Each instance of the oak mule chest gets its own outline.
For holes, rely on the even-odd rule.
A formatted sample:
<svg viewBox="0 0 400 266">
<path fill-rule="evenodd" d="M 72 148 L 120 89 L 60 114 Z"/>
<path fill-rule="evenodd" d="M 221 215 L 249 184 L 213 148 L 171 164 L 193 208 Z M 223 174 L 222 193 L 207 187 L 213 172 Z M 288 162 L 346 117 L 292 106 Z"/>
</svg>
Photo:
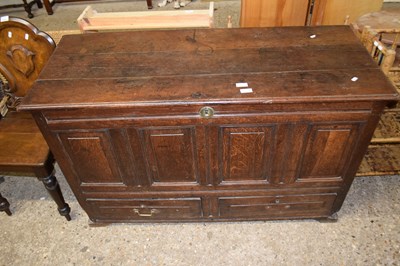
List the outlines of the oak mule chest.
<svg viewBox="0 0 400 266">
<path fill-rule="evenodd" d="M 395 90 L 372 60 L 349 28 L 345 26 L 306 27 L 119 32 L 64 36 L 33 88 L 23 102 L 19 109 L 32 112 L 67 180 L 80 204 L 93 222 L 212 221 L 311 218 L 330 218 L 340 209 L 384 107 L 398 98 Z"/>
</svg>

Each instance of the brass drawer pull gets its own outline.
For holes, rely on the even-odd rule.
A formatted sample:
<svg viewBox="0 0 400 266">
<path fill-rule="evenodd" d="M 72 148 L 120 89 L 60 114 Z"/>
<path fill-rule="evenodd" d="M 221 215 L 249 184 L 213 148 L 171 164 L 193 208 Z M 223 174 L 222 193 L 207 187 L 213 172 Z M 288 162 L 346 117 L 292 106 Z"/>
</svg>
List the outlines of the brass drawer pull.
<svg viewBox="0 0 400 266">
<path fill-rule="evenodd" d="M 150 212 L 151 213 L 141 213 L 140 210 L 135 208 L 135 209 L 132 210 L 139 216 L 142 217 L 150 217 L 154 214 L 158 213 L 159 211 L 155 209 L 151 209 Z"/>
<path fill-rule="evenodd" d="M 207 107 L 202 107 L 199 112 L 201 117 L 204 118 L 209 118 L 213 117 L 214 113 L 214 109 L 211 107 L 205 106 Z"/>
</svg>

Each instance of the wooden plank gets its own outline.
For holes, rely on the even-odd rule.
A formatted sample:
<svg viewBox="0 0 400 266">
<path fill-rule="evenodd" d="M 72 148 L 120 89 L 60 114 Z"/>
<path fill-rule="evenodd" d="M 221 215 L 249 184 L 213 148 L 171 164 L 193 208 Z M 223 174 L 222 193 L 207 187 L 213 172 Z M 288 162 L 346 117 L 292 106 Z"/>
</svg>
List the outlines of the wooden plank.
<svg viewBox="0 0 400 266">
<path fill-rule="evenodd" d="M 349 73 L 346 71 L 311 71 L 279 73 L 249 74 L 203 75 L 160 77 L 149 77 L 127 78 L 129 77 L 74 79 L 53 79 L 45 80 L 35 83 L 35 90 L 40 91 L 40 95 L 30 94 L 24 99 L 24 106 L 28 107 L 30 102 L 35 103 L 29 108 L 35 108 L 35 104 L 42 104 L 49 107 L 60 106 L 64 103 L 68 103 L 72 106 L 81 108 L 88 107 L 109 105 L 106 97 L 113 97 L 113 105 L 129 106 L 133 101 L 137 104 L 144 103 L 166 104 L 184 98 L 186 102 L 195 102 L 200 103 L 212 100 L 235 102 L 236 101 L 244 101 L 252 103 L 262 103 L 269 102 L 273 103 L 286 102 L 289 96 L 291 102 L 300 102 L 306 100 L 310 102 L 321 101 L 345 101 L 351 99 L 359 102 L 371 95 L 376 95 L 385 99 L 394 98 L 394 89 L 391 93 L 381 94 L 384 88 L 388 89 L 391 85 L 376 69 L 370 70 L 363 69 Z M 235 83 L 241 80 L 247 81 L 255 93 L 243 94 L 235 87 Z M 287 80 L 300 80 L 305 77 L 302 85 L 288 84 Z M 359 76 L 359 81 L 355 82 L 350 81 L 353 75 Z M 193 97 L 193 93 L 197 91 L 201 92 L 200 98 Z M 321 92 L 322 87 L 324 95 L 318 97 L 314 96 Z M 340 82 L 342 86 L 338 87 L 335 82 Z M 364 89 L 371 85 L 369 91 Z M 194 83 L 197 89 L 193 90 Z M 90 97 L 90 103 L 86 102 Z M 268 86 L 264 85 L 268 81 Z"/>
<path fill-rule="evenodd" d="M 239 28 L 233 28 L 228 31 L 223 29 L 201 30 L 168 30 L 170 31 L 154 30 L 150 36 L 148 31 L 135 31 L 135 39 L 123 32 L 116 32 L 112 33 L 115 39 L 105 43 L 103 42 L 104 34 L 78 35 L 71 35 L 61 40 L 63 45 L 57 48 L 58 54 L 69 53 L 81 54 L 85 50 L 85 54 L 92 53 L 104 53 L 104 51 L 119 53 L 149 53 L 171 51 L 189 51 L 191 52 L 208 47 L 214 51 L 228 49 L 236 49 L 263 48 L 267 50 L 274 48 L 279 48 L 295 46 L 304 46 L 313 49 L 318 46 L 324 47 L 328 42 L 330 47 L 337 45 L 341 46 L 342 50 L 344 45 L 350 50 L 360 50 L 364 51 L 364 49 L 351 30 L 340 30 L 340 28 L 348 28 L 344 26 L 339 26 L 335 27 L 307 27 L 300 30 L 296 27 L 266 28 L 246 28 L 246 32 Z M 316 38 L 311 39 L 310 35 L 316 35 Z M 153 42 L 154 38 L 160 42 Z"/>
<path fill-rule="evenodd" d="M 364 51 L 350 51 L 343 47 L 336 49 L 322 50 L 326 47 L 318 47 L 319 49 L 310 50 L 302 48 L 293 49 L 289 51 L 281 48 L 268 51 L 263 51 L 261 55 L 258 49 L 236 50 L 231 51 L 223 50 L 216 51 L 206 50 L 199 52 L 187 52 L 143 53 L 139 54 L 133 53 L 110 54 L 106 52 L 100 56 L 98 54 L 54 55 L 57 61 L 49 62 L 48 67 L 55 68 L 58 64 L 73 65 L 75 68 L 58 68 L 51 74 L 51 78 L 87 78 L 118 77 L 126 76 L 137 77 L 148 75 L 155 76 L 170 76 L 177 72 L 183 75 L 213 75 L 261 72 L 280 72 L 295 71 L 300 69 L 305 71 L 345 69 L 350 70 L 364 62 L 364 68 L 377 68 L 377 66 Z M 219 62 L 216 64 L 208 64 L 208 62 Z M 284 53 L 285 57 L 279 56 Z M 264 65 L 263 62 L 270 62 Z M 323 65 L 320 61 L 324 61 Z"/>
<path fill-rule="evenodd" d="M 241 27 L 260 27 L 283 26 L 304 26 L 306 22 L 308 6 L 308 0 L 271 0 L 267 1 L 263 0 L 242 0 L 240 24 Z"/>
<path fill-rule="evenodd" d="M 219 29 L 199 29 L 193 30 L 113 32 L 64 36 L 59 46 L 41 74 L 41 80 L 35 83 L 32 94 L 23 100 L 27 107 L 30 102 L 47 104 L 53 106 L 66 101 L 77 106 L 87 105 L 86 99 L 90 98 L 90 105 L 108 105 L 107 99 L 112 98 L 114 103 L 128 106 L 133 103 L 154 102 L 161 104 L 182 99 L 199 102 L 209 100 L 228 101 L 249 101 L 266 102 L 293 101 L 338 101 L 360 101 L 372 96 L 391 100 L 395 94 L 394 89 L 347 25 L 334 27 L 303 27 Z M 234 85 L 238 82 L 247 82 L 254 93 L 243 94 Z M 316 34 L 316 38 L 309 38 L 310 33 Z M 70 67 L 59 68 L 62 64 Z"/>
<path fill-rule="evenodd" d="M 311 24 L 309 25 L 317 26 L 322 25 L 325 12 L 325 11 L 328 0 L 315 0 L 312 13 L 311 15 L 312 17 L 310 22 Z"/>
<path fill-rule="evenodd" d="M 207 28 L 213 26 L 213 19 L 214 3 L 210 1 L 210 6 L 208 10 L 196 10 L 162 11 L 127 12 L 115 12 L 99 13 L 88 6 L 79 17 L 77 21 L 82 32 L 104 30 L 149 29 L 182 28 Z"/>
</svg>

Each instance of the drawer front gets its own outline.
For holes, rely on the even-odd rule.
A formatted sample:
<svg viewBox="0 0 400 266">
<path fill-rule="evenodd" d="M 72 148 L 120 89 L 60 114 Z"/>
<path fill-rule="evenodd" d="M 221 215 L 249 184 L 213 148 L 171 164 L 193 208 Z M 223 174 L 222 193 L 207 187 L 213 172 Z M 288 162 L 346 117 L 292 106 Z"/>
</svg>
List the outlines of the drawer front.
<svg viewBox="0 0 400 266">
<path fill-rule="evenodd" d="M 140 220 L 142 221 L 151 220 L 155 221 L 158 220 L 173 220 L 198 219 L 202 217 L 201 198 L 186 198 L 182 199 L 178 198 L 164 198 L 162 199 L 87 199 L 86 201 L 89 205 L 91 210 L 89 215 L 92 220 L 129 221 Z"/>
<path fill-rule="evenodd" d="M 218 199 L 219 213 L 219 218 L 281 218 L 287 218 L 291 217 L 295 218 L 318 217 L 330 216 L 331 208 L 336 197 L 336 193 L 330 193 L 328 194 L 298 195 L 272 196 L 242 197 L 221 197 Z"/>
</svg>

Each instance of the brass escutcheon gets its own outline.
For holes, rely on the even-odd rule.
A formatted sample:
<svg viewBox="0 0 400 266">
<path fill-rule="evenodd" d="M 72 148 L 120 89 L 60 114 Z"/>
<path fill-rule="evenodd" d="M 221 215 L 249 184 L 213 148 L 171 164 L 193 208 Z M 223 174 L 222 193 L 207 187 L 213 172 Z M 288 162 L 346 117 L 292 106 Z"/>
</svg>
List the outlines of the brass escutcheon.
<svg viewBox="0 0 400 266">
<path fill-rule="evenodd" d="M 204 106 L 206 107 L 202 107 L 199 112 L 201 117 L 204 118 L 209 118 L 213 117 L 214 113 L 214 109 L 212 107 Z"/>
</svg>

